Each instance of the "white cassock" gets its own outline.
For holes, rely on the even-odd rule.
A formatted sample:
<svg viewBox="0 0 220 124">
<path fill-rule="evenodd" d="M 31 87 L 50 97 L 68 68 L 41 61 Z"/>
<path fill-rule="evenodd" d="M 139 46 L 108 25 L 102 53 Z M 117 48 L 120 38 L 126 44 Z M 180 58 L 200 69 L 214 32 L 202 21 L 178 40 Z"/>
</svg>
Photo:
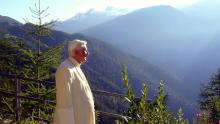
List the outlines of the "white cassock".
<svg viewBox="0 0 220 124">
<path fill-rule="evenodd" d="M 53 120 L 53 124 L 95 124 L 95 117 L 94 102 L 92 93 L 86 78 L 85 77 L 80 67 L 80 64 L 76 62 L 77 61 L 72 58 L 68 58 L 63 62 L 61 64 L 57 70 L 56 73 L 55 77 L 56 83 L 56 105 L 55 112 Z"/>
</svg>

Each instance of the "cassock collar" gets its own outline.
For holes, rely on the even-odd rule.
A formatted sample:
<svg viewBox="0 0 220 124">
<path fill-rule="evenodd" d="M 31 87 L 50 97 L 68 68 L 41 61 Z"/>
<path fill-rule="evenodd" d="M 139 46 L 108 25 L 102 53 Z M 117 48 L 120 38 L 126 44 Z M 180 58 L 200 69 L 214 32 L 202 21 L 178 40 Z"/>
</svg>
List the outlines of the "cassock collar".
<svg viewBox="0 0 220 124">
<path fill-rule="evenodd" d="M 74 64 L 76 66 L 80 66 L 81 64 L 77 62 L 74 58 L 70 57 L 68 57 L 68 58 L 72 64 Z"/>
</svg>

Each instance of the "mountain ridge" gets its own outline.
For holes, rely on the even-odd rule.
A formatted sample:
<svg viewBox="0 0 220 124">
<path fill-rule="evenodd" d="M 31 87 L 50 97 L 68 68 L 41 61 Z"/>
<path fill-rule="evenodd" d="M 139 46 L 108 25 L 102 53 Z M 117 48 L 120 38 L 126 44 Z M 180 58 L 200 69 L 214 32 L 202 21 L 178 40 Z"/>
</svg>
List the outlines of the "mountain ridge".
<svg viewBox="0 0 220 124">
<path fill-rule="evenodd" d="M 106 9 L 102 11 L 98 11 L 94 9 L 91 9 L 87 11 L 84 13 L 79 13 L 72 17 L 66 20 L 62 21 L 58 21 L 55 26 L 54 29 L 67 32 L 68 33 L 77 33 L 90 27 L 92 27 L 99 24 L 103 23 L 109 20 L 111 20 L 121 15 L 125 14 L 128 10 L 122 9 L 118 9 L 111 7 L 107 7 Z"/>
<path fill-rule="evenodd" d="M 4 16 L 0 15 L 0 23 L 7 23 L 11 25 L 22 25 L 22 23 L 14 19 L 7 16 Z"/>
</svg>

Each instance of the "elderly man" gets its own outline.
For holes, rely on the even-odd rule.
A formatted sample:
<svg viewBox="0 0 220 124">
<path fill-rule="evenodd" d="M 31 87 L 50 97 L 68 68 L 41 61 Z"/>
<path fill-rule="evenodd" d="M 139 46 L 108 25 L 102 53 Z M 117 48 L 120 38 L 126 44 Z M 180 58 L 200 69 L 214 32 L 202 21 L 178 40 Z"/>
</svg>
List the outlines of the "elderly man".
<svg viewBox="0 0 220 124">
<path fill-rule="evenodd" d="M 68 51 L 69 57 L 63 62 L 61 64 L 58 68 L 55 76 L 56 82 L 56 101 L 57 99 L 55 113 L 54 117 L 53 124 L 95 124 L 95 119 L 94 102 L 92 93 L 86 78 L 80 67 L 80 65 L 86 61 L 88 54 L 88 50 L 86 44 L 88 43 L 85 41 L 80 40 L 76 40 L 70 41 L 68 45 Z"/>
</svg>

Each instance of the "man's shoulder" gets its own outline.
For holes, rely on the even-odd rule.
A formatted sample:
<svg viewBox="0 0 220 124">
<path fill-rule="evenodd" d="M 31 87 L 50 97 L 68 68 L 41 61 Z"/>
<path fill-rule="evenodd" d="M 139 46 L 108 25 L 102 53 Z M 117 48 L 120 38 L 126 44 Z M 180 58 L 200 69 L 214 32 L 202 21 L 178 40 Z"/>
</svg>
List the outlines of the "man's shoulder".
<svg viewBox="0 0 220 124">
<path fill-rule="evenodd" d="M 75 72 L 74 69 L 75 71 L 75 66 L 67 59 L 65 60 L 61 63 L 57 69 L 56 73 L 61 72 L 63 73 L 64 72 L 74 73 Z"/>
<path fill-rule="evenodd" d="M 73 76 L 76 71 L 75 67 L 67 58 L 66 60 L 62 62 L 58 68 L 57 68 L 55 76 L 58 77 Z"/>
<path fill-rule="evenodd" d="M 67 58 L 66 60 L 61 63 L 59 67 L 60 68 L 73 68 L 74 67 Z"/>
<path fill-rule="evenodd" d="M 69 73 L 73 73 L 74 71 L 74 66 L 70 63 L 68 59 L 67 59 L 63 61 L 59 66 L 56 71 L 56 76 L 58 73 L 58 75 L 62 74 L 61 75 L 65 73 L 65 74 Z"/>
</svg>

